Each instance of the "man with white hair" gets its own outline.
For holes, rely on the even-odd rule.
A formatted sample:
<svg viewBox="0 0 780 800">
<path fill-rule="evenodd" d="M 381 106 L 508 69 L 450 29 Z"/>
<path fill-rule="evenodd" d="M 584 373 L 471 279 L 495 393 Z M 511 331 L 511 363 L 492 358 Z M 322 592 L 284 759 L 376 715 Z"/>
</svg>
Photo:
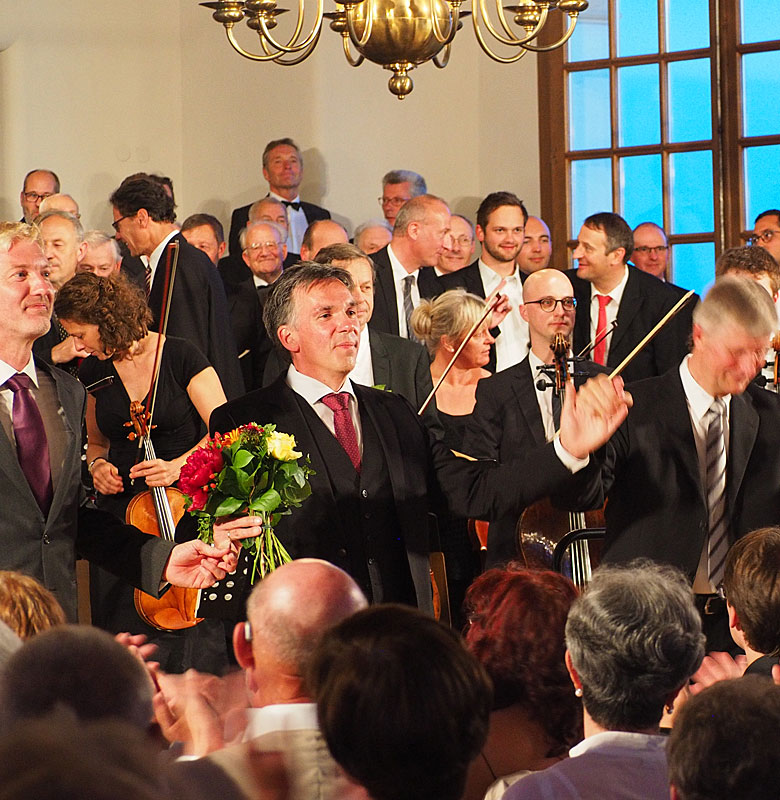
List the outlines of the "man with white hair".
<svg viewBox="0 0 780 800">
<path fill-rule="evenodd" d="M 44 198 L 41 202 L 39 209 L 39 214 L 43 214 L 48 211 L 55 210 L 59 210 L 71 214 L 78 219 L 80 219 L 80 213 L 78 204 L 72 196 L 68 194 L 57 193 Z"/>
<path fill-rule="evenodd" d="M 84 240 L 86 247 L 86 253 L 76 269 L 80 271 L 88 271 L 102 277 L 107 277 L 120 271 L 122 263 L 122 257 L 118 244 L 114 238 L 99 230 L 92 230 L 85 233 Z"/>
</svg>

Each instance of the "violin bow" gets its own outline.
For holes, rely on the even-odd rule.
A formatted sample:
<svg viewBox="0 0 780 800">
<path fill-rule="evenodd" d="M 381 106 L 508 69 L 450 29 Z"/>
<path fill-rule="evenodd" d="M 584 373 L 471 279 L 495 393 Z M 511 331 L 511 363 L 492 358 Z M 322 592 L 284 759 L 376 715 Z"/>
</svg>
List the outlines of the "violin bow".
<svg viewBox="0 0 780 800">
<path fill-rule="evenodd" d="M 489 316 L 494 311 L 501 299 L 500 292 L 506 282 L 503 278 L 485 301 L 486 306 L 483 314 L 472 326 L 466 336 L 456 350 L 454 354 L 424 402 L 418 412 L 418 417 L 424 413 L 459 356 L 469 341 Z"/>
</svg>

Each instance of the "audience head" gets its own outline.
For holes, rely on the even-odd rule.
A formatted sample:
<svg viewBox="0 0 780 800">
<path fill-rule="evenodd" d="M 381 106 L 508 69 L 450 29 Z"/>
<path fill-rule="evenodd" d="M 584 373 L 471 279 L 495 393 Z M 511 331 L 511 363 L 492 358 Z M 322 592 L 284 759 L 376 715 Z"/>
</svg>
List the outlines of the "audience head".
<svg viewBox="0 0 780 800">
<path fill-rule="evenodd" d="M 286 236 L 286 230 L 271 222 L 250 222 L 240 235 L 240 242 L 243 260 L 254 276 L 270 284 L 277 280 L 282 273 L 284 261 L 287 255 Z"/>
<path fill-rule="evenodd" d="M 212 263 L 216 266 L 224 254 L 226 247 L 223 225 L 215 216 L 204 213 L 197 213 L 186 218 L 181 227 L 181 233 L 190 244 L 206 253 Z"/>
<path fill-rule="evenodd" d="M 5 622 L 0 619 L 0 672 L 1 672 L 10 656 L 22 646 L 22 641 L 19 637 Z"/>
<path fill-rule="evenodd" d="M 83 259 L 86 252 L 83 227 L 76 217 L 64 211 L 52 210 L 43 213 L 36 218 L 36 222 L 42 233 L 45 254 L 49 264 L 49 276 L 52 283 L 57 290 L 75 275 L 79 264 Z"/>
<path fill-rule="evenodd" d="M 298 193 L 298 188 L 302 180 L 303 162 L 301 151 L 291 138 L 286 137 L 268 142 L 263 152 L 262 159 L 262 173 L 269 185 L 271 191 L 289 200 L 293 199 Z"/>
<path fill-rule="evenodd" d="M 65 613 L 53 594 L 35 579 L 19 572 L 9 571 L 0 571 L 0 619 L 7 625 L 22 639 L 27 639 L 43 631 L 66 622 Z"/>
<path fill-rule="evenodd" d="M 517 263 L 520 270 L 527 275 L 549 267 L 552 251 L 550 231 L 546 223 L 540 217 L 529 216 L 525 226 L 523 244 L 517 256 Z"/>
<path fill-rule="evenodd" d="M 735 275 L 741 277 L 751 278 L 763 286 L 769 293 L 775 302 L 780 291 L 780 263 L 773 258 L 765 248 L 759 247 L 739 247 L 725 250 L 717 259 L 715 269 L 716 278 L 725 275 Z"/>
<path fill-rule="evenodd" d="M 104 278 L 121 271 L 122 256 L 118 244 L 114 238 L 99 230 L 86 231 L 84 241 L 86 245 L 86 254 L 78 266 L 78 271 L 91 272 Z"/>
<path fill-rule="evenodd" d="M 392 226 L 385 220 L 378 220 L 372 219 L 358 226 L 354 232 L 354 244 L 368 255 L 377 252 L 386 246 L 392 240 Z"/>
<path fill-rule="evenodd" d="M 633 250 L 631 256 L 631 261 L 635 266 L 643 271 L 653 275 L 661 280 L 666 280 L 669 249 L 667 237 L 664 229 L 652 222 L 641 222 L 633 231 Z"/>
<path fill-rule="evenodd" d="M 379 200 L 385 218 L 392 227 L 402 206 L 412 198 L 422 195 L 427 194 L 427 186 L 423 177 L 415 172 L 407 170 L 392 170 L 384 175 L 382 182 L 382 196 Z"/>
<path fill-rule="evenodd" d="M 431 356 L 434 357 L 441 350 L 449 361 L 475 323 L 485 314 L 485 302 L 482 298 L 468 293 L 461 287 L 447 291 L 433 299 L 422 298 L 419 304 L 414 310 L 411 317 L 411 324 L 416 337 L 425 343 Z M 495 341 L 489 332 L 489 317 L 473 335 L 459 356 L 458 363 L 466 367 L 481 367 L 488 363 L 490 355 L 490 346 Z"/>
<path fill-rule="evenodd" d="M 421 195 L 410 200 L 399 211 L 395 221 L 392 245 L 394 251 L 408 271 L 413 271 L 423 266 L 432 266 L 438 262 L 438 258 L 447 240 L 450 228 L 450 210 L 444 201 L 432 195 Z"/>
<path fill-rule="evenodd" d="M 348 243 L 349 238 L 345 229 L 335 221 L 328 219 L 313 221 L 307 228 L 302 239 L 300 256 L 302 260 L 314 260 L 319 250 L 326 246 L 339 243 Z"/>
<path fill-rule="evenodd" d="M 449 273 L 457 271 L 471 263 L 475 248 L 475 233 L 474 228 L 469 220 L 461 215 L 453 214 L 450 220 L 450 235 L 446 238 L 436 266 L 441 273 Z"/>
<path fill-rule="evenodd" d="M 358 320 L 362 330 L 371 318 L 374 306 L 374 292 L 375 268 L 372 260 L 355 245 L 346 243 L 326 246 L 320 250 L 315 261 L 319 263 L 340 267 L 350 274 L 354 285 L 354 292 L 357 303 Z"/>
<path fill-rule="evenodd" d="M 489 266 L 514 263 L 523 245 L 525 225 L 528 217 L 525 207 L 520 199 L 512 193 L 502 191 L 492 193 L 485 197 L 478 208 L 477 215 L 476 236 L 482 246 L 481 260 Z"/>
<path fill-rule="evenodd" d="M 309 696 L 305 675 L 316 645 L 325 631 L 367 605 L 365 597 L 353 579 L 342 570 L 327 562 L 317 559 L 298 559 L 282 566 L 267 575 L 253 590 L 247 604 L 248 623 L 239 623 L 234 630 L 234 647 L 237 660 L 247 674 L 247 684 L 255 707 L 299 701 Z"/>
<path fill-rule="evenodd" d="M 561 755 L 582 738 L 581 707 L 573 692 L 564 661 L 564 630 L 568 612 L 578 593 L 571 581 L 556 572 L 526 569 L 518 564 L 510 564 L 505 567 L 490 569 L 477 578 L 467 592 L 465 603 L 469 621 L 465 634 L 466 647 L 481 663 L 492 680 L 494 691 L 493 710 L 521 706 L 531 719 L 544 729 L 550 742 L 550 756 Z"/>
<path fill-rule="evenodd" d="M 625 566 L 600 567 L 594 574 L 592 581 L 572 606 L 566 625 L 567 664 L 575 687 L 581 690 L 584 709 L 595 724 L 606 730 L 645 732 L 657 729 L 665 707 L 673 701 L 677 693 L 699 666 L 704 654 L 704 637 L 690 587 L 683 575 L 672 567 L 637 561 Z"/>
<path fill-rule="evenodd" d="M 572 257 L 578 261 L 578 276 L 593 283 L 597 289 L 607 291 L 617 285 L 624 271 L 626 265 L 633 251 L 633 234 L 625 220 L 617 214 L 610 212 L 601 212 L 587 217 L 580 230 L 576 247 Z"/>
<path fill-rule="evenodd" d="M 170 177 L 153 173 L 139 172 L 126 177 L 123 181 L 123 183 L 136 180 L 148 180 L 161 186 L 169 197 L 175 207 L 176 205 L 175 200 L 173 183 Z"/>
<path fill-rule="evenodd" d="M 55 210 L 63 211 L 72 215 L 80 220 L 80 213 L 78 204 L 71 195 L 57 193 L 44 198 L 41 202 L 39 208 L 39 214 L 43 214 L 48 211 Z"/>
<path fill-rule="evenodd" d="M 0 677 L 0 712 L 8 725 L 21 720 L 44 717 L 62 705 L 82 720 L 95 720 L 110 717 L 120 718 L 144 730 L 148 728 L 152 715 L 152 684 L 142 662 L 104 631 L 89 626 L 61 625 L 40 633 L 30 639 L 10 657 Z"/>
<path fill-rule="evenodd" d="M 272 222 L 284 229 L 286 238 L 288 230 L 288 221 L 285 206 L 279 201 L 272 197 L 265 197 L 255 202 L 250 208 L 248 214 L 248 222 L 254 222 L 259 221 L 268 222 Z"/>
<path fill-rule="evenodd" d="M 754 235 L 752 241 L 759 247 L 763 248 L 774 258 L 776 262 L 780 263 L 780 209 L 769 209 L 760 213 L 756 218 L 754 224 Z"/>
<path fill-rule="evenodd" d="M 110 197 L 114 220 L 112 224 L 116 232 L 117 239 L 126 243 L 132 255 L 150 255 L 175 222 L 174 200 L 165 186 L 160 182 L 149 177 L 135 177 L 131 176 L 123 181 Z"/>
<path fill-rule="evenodd" d="M 523 303 L 520 307 L 520 315 L 528 323 L 531 346 L 537 356 L 547 363 L 551 360 L 552 354 L 550 349 L 557 333 L 561 333 L 569 340 L 575 324 L 576 300 L 571 282 L 563 272 L 550 268 L 529 274 L 523 287 Z M 553 307 L 548 310 L 549 303 L 554 303 Z"/>
<path fill-rule="evenodd" d="M 333 756 L 347 774 L 363 786 L 373 800 L 457 800 L 461 796 L 469 763 L 480 751 L 486 738 L 492 695 L 489 678 L 477 660 L 466 651 L 458 635 L 418 610 L 388 603 L 363 610 L 330 629 L 321 640 L 309 668 L 310 686 L 317 703 L 320 728 Z"/>
<path fill-rule="evenodd" d="M 726 275 L 717 280 L 705 297 L 693 310 L 693 348 L 689 366 L 692 374 L 699 384 L 714 397 L 742 393 L 764 365 L 771 334 L 777 327 L 777 317 L 772 299 L 766 290 L 752 279 Z"/>
<path fill-rule="evenodd" d="M 780 527 L 766 527 L 749 533 L 735 541 L 727 555 L 723 584 L 729 607 L 729 621 L 735 641 L 743 648 L 747 645 L 754 652 L 766 655 L 780 655 L 780 557 Z"/>
<path fill-rule="evenodd" d="M 55 303 L 55 311 L 62 325 L 87 353 L 94 355 L 101 360 L 116 357 L 120 358 L 130 352 L 135 344 L 146 336 L 152 319 L 143 291 L 131 283 L 121 273 L 103 278 L 89 272 L 82 272 L 66 284 L 58 294 Z"/>
<path fill-rule="evenodd" d="M 20 201 L 23 212 L 23 222 L 32 223 L 40 212 L 40 204 L 45 198 L 60 192 L 60 180 L 54 172 L 44 169 L 34 169 L 26 174 L 23 184 L 23 188 L 20 194 Z"/>
<path fill-rule="evenodd" d="M 777 745 L 777 736 L 780 729 L 780 688 L 766 677 L 749 675 L 738 679 L 720 681 L 687 700 L 676 719 L 667 748 L 672 800 L 764 800 L 777 794 L 777 782 L 780 769 L 780 749 Z"/>
</svg>

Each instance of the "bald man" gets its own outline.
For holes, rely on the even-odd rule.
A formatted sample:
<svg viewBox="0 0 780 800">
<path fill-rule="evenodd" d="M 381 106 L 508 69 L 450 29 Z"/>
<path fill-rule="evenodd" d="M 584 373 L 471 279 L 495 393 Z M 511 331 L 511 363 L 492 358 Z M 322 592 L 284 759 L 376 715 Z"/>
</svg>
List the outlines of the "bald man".
<svg viewBox="0 0 780 800">
<path fill-rule="evenodd" d="M 575 321 L 576 302 L 572 285 L 564 273 L 554 269 L 545 269 L 530 274 L 523 285 L 524 302 L 519 312 L 528 325 L 531 348 L 528 356 L 518 364 L 479 382 L 477 386 L 476 403 L 464 440 L 464 452 L 479 459 L 494 459 L 501 462 L 510 460 L 517 453 L 552 439 L 559 425 L 557 400 L 553 400 L 552 381 L 544 377 L 542 367 L 553 363 L 552 345 L 557 333 L 561 333 L 570 343 Z M 517 517 L 490 519 L 486 567 L 495 566 L 517 557 L 515 529 Z M 578 386 L 588 377 L 606 370 L 590 362 L 576 362 L 574 377 Z"/>
<path fill-rule="evenodd" d="M 321 249 L 330 245 L 348 243 L 349 239 L 346 230 L 339 224 L 332 220 L 320 220 L 311 223 L 304 234 L 301 245 L 300 258 L 305 261 L 314 260 Z"/>
<path fill-rule="evenodd" d="M 63 211 L 72 215 L 80 220 L 80 212 L 78 204 L 70 194 L 57 193 L 44 198 L 41 202 L 39 208 L 39 214 L 42 215 L 48 211 L 56 210 Z"/>
</svg>

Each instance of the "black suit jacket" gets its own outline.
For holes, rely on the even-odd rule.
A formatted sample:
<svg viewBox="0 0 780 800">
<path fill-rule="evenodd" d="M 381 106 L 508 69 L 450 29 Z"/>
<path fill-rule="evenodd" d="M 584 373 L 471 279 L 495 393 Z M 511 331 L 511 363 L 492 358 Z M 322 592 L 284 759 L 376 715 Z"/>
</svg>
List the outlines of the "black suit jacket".
<svg viewBox="0 0 780 800">
<path fill-rule="evenodd" d="M 629 273 L 617 316 L 618 326 L 611 335 L 606 367 L 615 368 L 680 298 L 679 287 L 674 287 L 628 264 Z M 688 302 L 635 357 L 621 374 L 626 383 L 659 375 L 678 365 L 688 350 L 692 324 L 692 310 L 699 298 L 695 294 Z M 573 284 L 577 305 L 577 312 L 574 332 L 573 351 L 579 354 L 590 342 L 591 283 L 578 277 L 576 269 L 565 272 Z"/>
<path fill-rule="evenodd" d="M 228 398 L 240 396 L 244 388 L 231 327 L 227 301 L 222 281 L 209 258 L 203 252 L 189 244 L 181 234 L 176 234 L 170 241 L 163 252 L 156 269 L 148 302 L 154 318 L 153 329 L 157 330 L 163 309 L 165 276 L 167 256 L 175 241 L 179 242 L 179 255 L 167 331 L 169 335 L 187 339 L 204 353 L 220 378 L 225 393 Z"/>
<path fill-rule="evenodd" d="M 603 560 L 623 562 L 640 556 L 676 565 L 693 579 L 709 528 L 705 494 L 700 480 L 697 454 L 686 399 L 677 367 L 662 376 L 637 383 L 631 387 L 634 403 L 626 420 L 604 449 L 603 457 L 589 469 L 602 490 L 597 502 L 605 496 L 609 499 L 605 511 L 607 535 Z M 731 537 L 736 538 L 759 527 L 779 524 L 780 512 L 780 397 L 751 384 L 742 395 L 731 396 L 726 488 Z"/>
<path fill-rule="evenodd" d="M 272 347 L 263 322 L 260 298 L 252 280 L 239 284 L 224 283 L 233 334 L 236 343 L 245 389 L 249 391 L 259 388 L 263 385 L 263 375 L 265 364 Z"/>
<path fill-rule="evenodd" d="M 445 492 L 451 511 L 460 515 L 486 518 L 512 514 L 539 497 L 547 495 L 570 475 L 555 454 L 551 443 L 526 449 L 505 466 L 490 462 L 473 462 L 457 458 L 439 441 L 432 436 L 406 401 L 396 394 L 356 385 L 355 390 L 361 415 L 368 414 L 379 437 L 389 472 L 400 530 L 406 549 L 420 604 L 428 608 L 430 595 L 427 558 L 429 548 L 427 514 L 439 508 Z M 295 394 L 281 377 L 269 386 L 219 407 L 210 416 L 210 433 L 225 432 L 248 422 L 275 423 L 278 430 L 295 435 L 298 450 L 309 456 L 315 473 L 311 478 L 312 496 L 279 523 L 277 533 L 293 558 L 309 556 L 323 558 L 343 567 L 346 563 L 344 522 L 339 517 L 328 472 L 330 465 L 320 452 L 301 409 L 304 400 Z"/>
<path fill-rule="evenodd" d="M 388 245 L 371 255 L 376 268 L 374 310 L 369 325 L 372 329 L 399 336 L 399 326 L 397 306 L 397 298 L 390 259 L 387 251 Z M 435 297 L 443 291 L 433 267 L 421 267 L 418 273 L 417 282 L 420 296 L 424 298 Z"/>
<path fill-rule="evenodd" d="M 64 609 L 70 622 L 77 622 L 75 563 L 77 555 L 93 561 L 156 597 L 163 571 L 172 547 L 170 543 L 148 535 L 122 523 L 112 514 L 86 506 L 81 479 L 81 435 L 86 399 L 84 387 L 73 377 L 36 359 L 36 368 L 51 375 L 61 407 L 60 418 L 64 426 L 65 458 L 48 515 L 45 519 L 19 464 L 14 443 L 10 441 L 0 425 L 0 493 L 3 498 L 3 512 L 0 516 L 0 568 L 20 571 L 35 578 L 53 592 Z"/>
<path fill-rule="evenodd" d="M 465 454 L 481 459 L 494 459 L 502 463 L 508 463 L 520 453 L 545 443 L 545 431 L 534 384 L 541 376 L 532 374 L 529 358 L 527 356 L 522 362 L 478 382 L 476 392 L 476 403 L 467 428 L 463 446 Z M 490 518 L 486 567 L 497 566 L 518 556 L 516 530 L 519 514 L 506 517 Z M 587 376 L 575 376 L 577 387 L 588 377 L 606 371 L 592 362 L 582 362 L 577 365 L 576 372 L 585 372 Z M 573 477 L 571 486 L 579 484 L 582 479 Z"/>
</svg>

